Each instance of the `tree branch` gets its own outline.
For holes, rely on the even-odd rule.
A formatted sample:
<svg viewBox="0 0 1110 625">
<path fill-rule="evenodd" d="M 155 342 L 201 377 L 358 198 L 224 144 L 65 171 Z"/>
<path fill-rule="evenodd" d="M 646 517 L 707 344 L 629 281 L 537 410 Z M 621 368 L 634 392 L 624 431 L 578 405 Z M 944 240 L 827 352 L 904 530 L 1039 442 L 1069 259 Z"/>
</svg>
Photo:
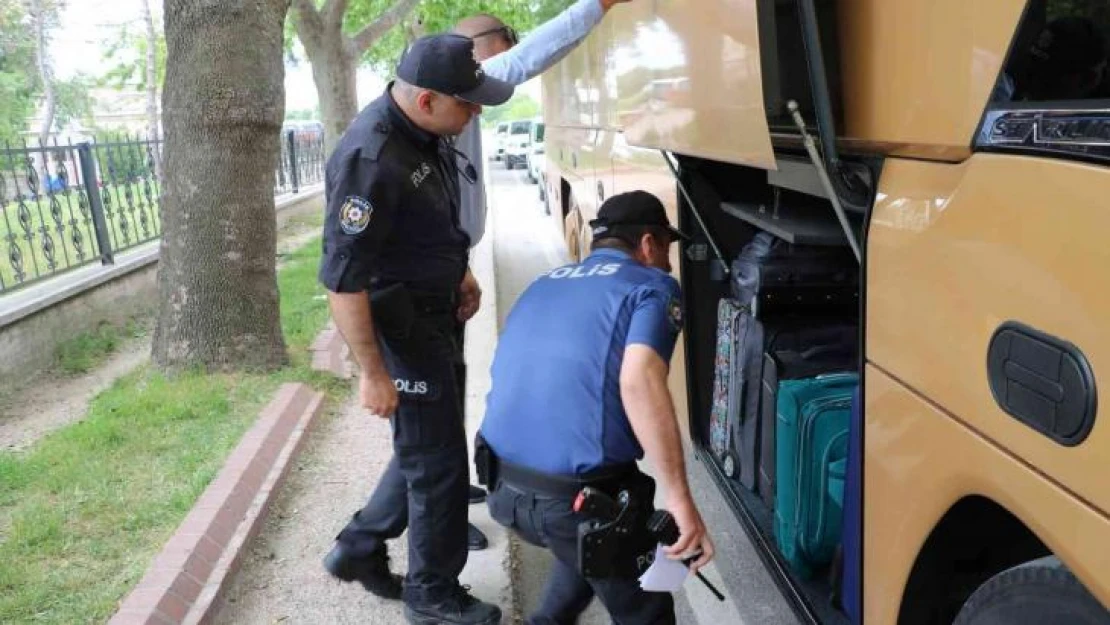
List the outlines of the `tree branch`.
<svg viewBox="0 0 1110 625">
<path fill-rule="evenodd" d="M 376 41 L 408 15 L 421 0 L 398 0 L 375 20 L 365 27 L 353 37 L 353 46 L 356 56 L 361 56 Z"/>
<path fill-rule="evenodd" d="M 330 24 L 335 24 L 341 27 L 344 15 L 349 5 L 349 0 L 326 0 L 321 12 L 325 21 Z"/>
<path fill-rule="evenodd" d="M 323 39 L 324 33 L 324 25 L 322 15 L 316 8 L 313 0 L 292 0 L 292 7 L 296 12 L 295 28 L 303 43 L 307 44 L 306 39 L 311 38 L 317 40 Z"/>
</svg>

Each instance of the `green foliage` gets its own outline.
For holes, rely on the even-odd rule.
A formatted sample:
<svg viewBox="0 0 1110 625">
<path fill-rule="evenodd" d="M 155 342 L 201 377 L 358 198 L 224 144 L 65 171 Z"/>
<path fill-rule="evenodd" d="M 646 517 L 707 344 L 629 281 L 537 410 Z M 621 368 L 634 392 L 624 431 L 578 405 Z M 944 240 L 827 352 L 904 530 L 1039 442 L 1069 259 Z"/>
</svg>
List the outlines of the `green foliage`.
<svg viewBox="0 0 1110 625">
<path fill-rule="evenodd" d="M 55 83 L 55 90 L 56 106 L 54 122 L 55 128 L 61 128 L 65 126 L 72 120 L 91 121 L 93 109 L 93 99 L 88 92 L 92 81 L 84 75 L 78 75 L 66 81 L 59 81 Z"/>
<path fill-rule="evenodd" d="M 290 110 L 286 112 L 285 119 L 287 121 L 307 121 L 320 119 L 321 114 L 318 106 L 314 109 L 308 109 Z"/>
<path fill-rule="evenodd" d="M 420 16 L 426 34 L 450 30 L 462 18 L 479 13 L 488 13 L 496 16 L 519 32 L 524 33 L 556 14 L 570 3 L 565 0 L 423 0 L 417 7 L 410 18 Z M 367 51 L 364 59 L 381 72 L 387 73 L 392 70 L 406 43 L 406 36 L 402 29 L 394 28 Z M 391 4 L 392 0 L 352 1 L 344 20 L 344 32 L 348 34 L 355 33 L 375 18 Z"/>
<path fill-rule="evenodd" d="M 489 127 L 503 121 L 534 118 L 540 114 L 540 105 L 527 94 L 517 91 L 510 100 L 503 105 L 496 107 L 485 107 L 481 118 L 483 126 Z"/>
<path fill-rule="evenodd" d="M 149 44 L 144 30 L 140 30 L 124 24 L 113 38 L 107 41 L 103 56 L 104 61 L 110 68 L 99 80 L 100 85 L 118 89 L 131 88 L 142 90 L 147 90 L 146 56 Z M 157 86 L 159 90 L 164 82 L 166 67 L 166 43 L 164 35 L 160 32 L 156 32 L 155 66 Z"/>
<path fill-rule="evenodd" d="M 573 0 L 423 0 L 409 16 L 408 21 L 419 18 L 426 33 L 447 31 L 462 18 L 479 13 L 488 13 L 498 17 L 522 34 L 556 15 L 571 4 Z M 399 27 L 391 30 L 374 44 L 365 54 L 363 60 L 384 74 L 390 73 L 406 44 L 406 33 Z M 351 37 L 372 22 L 393 4 L 395 0 L 351 0 L 343 20 L 343 33 Z M 287 53 L 292 57 L 293 43 L 295 32 L 292 23 L 295 11 L 290 11 L 285 36 Z"/>
<path fill-rule="evenodd" d="M 39 87 L 35 65 L 35 45 L 29 19 L 20 0 L 0 0 L 0 104 L 0 145 L 7 141 L 15 141 L 26 128 L 26 120 L 33 112 Z"/>
</svg>

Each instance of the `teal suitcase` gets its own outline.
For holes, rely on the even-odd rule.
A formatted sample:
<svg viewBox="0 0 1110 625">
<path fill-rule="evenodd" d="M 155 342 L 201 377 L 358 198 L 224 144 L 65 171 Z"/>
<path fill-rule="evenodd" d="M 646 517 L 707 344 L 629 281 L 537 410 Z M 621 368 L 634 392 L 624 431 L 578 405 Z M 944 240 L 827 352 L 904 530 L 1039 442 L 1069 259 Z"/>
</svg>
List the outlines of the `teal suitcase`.
<svg viewBox="0 0 1110 625">
<path fill-rule="evenodd" d="M 775 539 L 785 559 L 796 573 L 808 580 L 817 570 L 829 564 L 840 541 L 847 447 L 853 393 L 858 384 L 858 373 L 834 373 L 812 378 L 780 381 L 777 398 L 776 443 Z"/>
</svg>

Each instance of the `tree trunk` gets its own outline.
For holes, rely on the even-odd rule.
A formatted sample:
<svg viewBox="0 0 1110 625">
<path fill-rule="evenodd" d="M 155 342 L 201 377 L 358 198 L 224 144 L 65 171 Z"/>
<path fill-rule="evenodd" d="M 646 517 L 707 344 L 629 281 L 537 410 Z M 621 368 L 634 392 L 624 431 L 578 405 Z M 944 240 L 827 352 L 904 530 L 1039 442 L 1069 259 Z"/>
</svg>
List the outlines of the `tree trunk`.
<svg viewBox="0 0 1110 625">
<path fill-rule="evenodd" d="M 357 66 L 354 58 L 348 53 L 345 38 L 324 38 L 314 55 L 310 53 L 311 65 L 320 105 L 325 134 L 325 153 L 330 155 L 343 132 L 358 113 L 357 90 Z"/>
<path fill-rule="evenodd" d="M 373 21 L 352 37 L 342 34 L 342 15 L 333 11 L 317 10 L 312 0 L 294 0 L 296 14 L 295 27 L 311 64 L 325 130 L 325 153 L 330 154 L 339 138 L 358 112 L 357 91 L 357 68 L 363 54 L 371 45 L 407 17 L 420 0 L 396 0 Z"/>
<path fill-rule="evenodd" d="M 149 0 L 142 0 L 142 12 L 146 30 L 147 46 L 145 62 L 146 86 L 146 94 L 147 98 L 146 111 L 148 122 L 148 139 L 154 140 L 159 136 L 158 89 L 156 58 L 158 42 Z M 154 156 L 155 174 L 158 179 L 162 180 L 161 155 L 156 148 L 153 152 Z"/>
<path fill-rule="evenodd" d="M 56 98 L 52 70 L 50 65 L 46 34 L 47 9 L 44 5 L 42 0 L 30 0 L 29 6 L 35 30 L 36 40 L 36 54 L 37 66 L 45 97 L 43 122 L 40 128 L 39 137 L 40 146 L 46 146 L 53 125 L 56 108 Z M 43 162 L 44 172 L 46 166 Z"/>
<path fill-rule="evenodd" d="M 164 372 L 197 366 L 207 369 L 271 369 L 286 363 L 286 349 L 281 331 L 275 267 L 276 235 L 274 180 L 279 154 L 279 131 L 284 114 L 283 22 L 290 0 L 166 0 L 164 26 L 168 52 L 163 104 L 165 184 L 161 207 L 163 231 L 159 272 L 159 314 L 152 347 L 153 362 Z"/>
</svg>

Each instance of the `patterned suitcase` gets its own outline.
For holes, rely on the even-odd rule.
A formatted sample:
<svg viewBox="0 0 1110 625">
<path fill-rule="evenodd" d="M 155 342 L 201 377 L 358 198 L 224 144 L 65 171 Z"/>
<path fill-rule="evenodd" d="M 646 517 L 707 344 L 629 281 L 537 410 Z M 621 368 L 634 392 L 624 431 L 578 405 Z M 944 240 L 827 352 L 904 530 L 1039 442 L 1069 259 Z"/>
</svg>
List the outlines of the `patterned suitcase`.
<svg viewBox="0 0 1110 625">
<path fill-rule="evenodd" d="M 754 489 L 756 484 L 755 458 L 758 443 L 758 410 L 759 394 L 758 381 L 761 369 L 763 326 L 749 313 L 749 309 L 726 297 L 719 301 L 713 395 L 710 419 L 710 448 L 721 461 L 726 474 L 732 478 L 740 478 L 746 487 Z"/>
</svg>

